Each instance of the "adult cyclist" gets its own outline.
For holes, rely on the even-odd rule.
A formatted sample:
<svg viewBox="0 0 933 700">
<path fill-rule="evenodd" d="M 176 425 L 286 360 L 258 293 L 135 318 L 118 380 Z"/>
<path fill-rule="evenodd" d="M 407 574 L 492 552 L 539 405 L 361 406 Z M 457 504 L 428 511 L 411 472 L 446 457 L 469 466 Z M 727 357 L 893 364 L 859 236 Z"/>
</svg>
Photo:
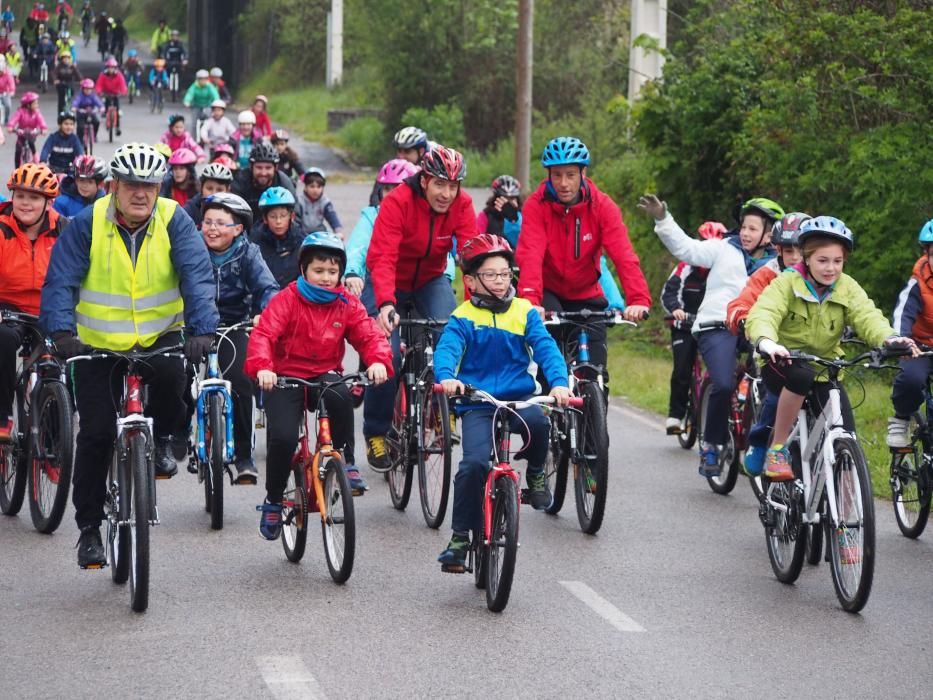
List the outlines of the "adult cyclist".
<svg viewBox="0 0 933 700">
<path fill-rule="evenodd" d="M 176 346 L 183 341 L 189 361 L 200 360 L 212 344 L 218 321 L 212 265 L 206 248 L 191 219 L 175 202 L 157 196 L 166 171 L 166 160 L 150 144 L 132 143 L 118 148 L 110 162 L 114 192 L 96 201 L 73 219 L 54 246 L 41 302 L 40 325 L 53 339 L 60 355 L 71 358 L 95 348 L 118 351 Z M 116 434 L 113 406 L 118 405 L 126 366 L 110 357 L 75 363 L 72 379 L 76 405 L 80 418 L 75 455 L 73 500 L 80 534 L 77 563 L 83 568 L 103 566 L 106 560 L 99 529 L 103 514 L 107 473 Z M 154 421 L 156 475 L 167 479 L 178 471 L 171 449 L 171 434 L 181 430 L 185 414 L 184 395 L 187 376 L 182 360 L 159 356 L 148 359 L 144 375 L 150 397 L 147 411 Z"/>
<path fill-rule="evenodd" d="M 415 165 L 419 165 L 425 154 L 429 149 L 429 144 L 426 133 L 422 129 L 412 126 L 408 126 L 401 129 L 394 135 L 393 144 L 396 150 L 396 158 L 406 160 Z"/>
<path fill-rule="evenodd" d="M 547 178 L 525 202 L 522 210 L 523 220 L 516 255 L 520 271 L 518 294 L 532 302 L 542 315 L 547 311 L 605 310 L 608 304 L 600 284 L 602 252 L 606 252 L 614 264 L 623 288 L 627 305 L 622 314 L 629 321 L 640 321 L 648 312 L 651 302 L 650 292 L 618 207 L 609 196 L 601 192 L 587 176 L 590 154 L 584 143 L 575 137 L 556 137 L 546 145 L 540 161 L 548 173 Z M 590 330 L 590 357 L 592 362 L 605 368 L 607 363 L 606 331 L 604 326 L 595 324 Z"/>
<path fill-rule="evenodd" d="M 400 313 L 407 315 L 411 312 L 420 318 L 447 319 L 457 305 L 450 282 L 444 274 L 455 236 L 459 247 L 477 235 L 475 215 L 471 198 L 460 186 L 467 171 L 462 155 L 454 149 L 437 146 L 424 156 L 421 172 L 407 179 L 383 199 L 376 219 L 366 260 L 369 282 L 363 290 L 361 300 L 386 334 L 390 334 L 395 372 L 383 385 L 368 388 L 365 396 L 363 433 L 367 441 L 367 459 L 374 469 L 385 471 L 391 466 L 385 447 L 385 436 L 390 426 L 400 364 L 400 338 L 397 329 Z"/>
</svg>

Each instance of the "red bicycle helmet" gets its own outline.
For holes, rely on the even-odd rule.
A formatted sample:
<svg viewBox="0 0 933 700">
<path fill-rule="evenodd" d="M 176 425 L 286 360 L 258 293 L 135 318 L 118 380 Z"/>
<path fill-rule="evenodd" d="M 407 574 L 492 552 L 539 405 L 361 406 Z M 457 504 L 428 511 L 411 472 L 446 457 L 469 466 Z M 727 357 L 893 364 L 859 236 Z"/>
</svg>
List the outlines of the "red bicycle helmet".
<svg viewBox="0 0 933 700">
<path fill-rule="evenodd" d="M 81 155 L 76 158 L 73 164 L 74 176 L 75 178 L 93 179 L 99 182 L 103 181 L 108 176 L 108 166 L 105 160 L 97 158 L 92 155 Z"/>
<path fill-rule="evenodd" d="M 511 267 L 514 263 L 514 253 L 508 241 L 500 236 L 484 233 L 467 241 L 460 250 L 461 268 L 465 274 L 470 274 L 478 268 L 486 258 L 492 255 L 501 255 L 509 261 Z"/>
<path fill-rule="evenodd" d="M 706 221 L 698 227 L 698 233 L 702 239 L 711 239 L 722 238 L 727 232 L 725 225 L 717 221 Z"/>
<path fill-rule="evenodd" d="M 423 172 L 428 175 L 452 182 L 461 182 L 466 176 L 466 166 L 462 154 L 453 149 L 438 145 L 425 154 L 422 163 Z"/>
</svg>

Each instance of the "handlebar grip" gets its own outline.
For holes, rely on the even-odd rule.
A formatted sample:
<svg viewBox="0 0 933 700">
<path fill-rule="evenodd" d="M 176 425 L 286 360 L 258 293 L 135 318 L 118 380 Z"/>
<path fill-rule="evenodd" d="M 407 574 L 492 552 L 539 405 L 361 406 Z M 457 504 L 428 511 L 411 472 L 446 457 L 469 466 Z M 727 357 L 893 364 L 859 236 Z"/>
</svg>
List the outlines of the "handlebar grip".
<svg viewBox="0 0 933 700">
<path fill-rule="evenodd" d="M 445 394 L 445 389 L 441 383 L 434 383 L 431 391 L 435 394 Z"/>
<path fill-rule="evenodd" d="M 582 408 L 584 404 L 584 397 L 571 397 L 569 401 L 569 406 L 575 408 Z"/>
</svg>

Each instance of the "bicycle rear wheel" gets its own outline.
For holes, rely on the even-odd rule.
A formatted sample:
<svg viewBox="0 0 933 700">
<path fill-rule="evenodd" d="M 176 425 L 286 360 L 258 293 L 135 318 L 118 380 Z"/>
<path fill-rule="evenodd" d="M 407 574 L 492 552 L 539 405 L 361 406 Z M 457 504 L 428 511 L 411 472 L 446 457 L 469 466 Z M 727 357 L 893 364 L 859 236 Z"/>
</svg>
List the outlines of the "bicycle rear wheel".
<svg viewBox="0 0 933 700">
<path fill-rule="evenodd" d="M 390 495 L 393 506 L 398 510 L 405 510 L 409 501 L 412 487 L 413 475 L 410 450 L 409 428 L 407 424 L 407 417 L 409 397 L 409 387 L 403 382 L 399 382 L 394 405 L 392 422 L 389 433 L 386 437 L 386 447 L 392 466 L 387 473 Z"/>
<path fill-rule="evenodd" d="M 136 613 L 147 610 L 149 597 L 150 551 L 150 515 L 152 501 L 148 443 L 146 434 L 137 432 L 129 437 L 129 466 L 132 472 L 132 508 L 130 514 L 130 526 L 128 530 L 129 548 L 129 576 L 131 607 Z"/>
<path fill-rule="evenodd" d="M 902 534 L 910 538 L 918 538 L 924 530 L 928 521 L 933 490 L 931 486 L 929 469 L 922 452 L 922 444 L 915 442 L 910 452 L 895 452 L 892 456 L 889 479 L 896 522 Z"/>
<path fill-rule="evenodd" d="M 49 381 L 44 384 L 39 394 L 38 405 L 35 415 L 36 432 L 31 444 L 31 452 L 29 463 L 31 469 L 30 488 L 30 511 L 33 524 L 37 531 L 48 534 L 54 532 L 61 522 L 67 503 L 72 470 L 73 430 L 73 414 L 70 397 L 63 383 L 56 381 Z"/>
<path fill-rule="evenodd" d="M 796 488 L 793 482 L 772 482 L 768 488 L 768 499 L 777 506 L 768 504 L 769 523 L 765 530 L 768 553 L 772 568 L 777 579 L 784 584 L 794 583 L 799 576 L 802 568 L 806 545 L 806 528 L 802 526 L 799 504 L 796 494 Z"/>
<path fill-rule="evenodd" d="M 106 126 L 108 131 L 108 135 L 109 143 L 113 143 L 115 124 L 114 110 L 108 108 L 106 115 Z"/>
<path fill-rule="evenodd" d="M 422 397 L 422 403 L 418 463 L 419 490 L 422 511 L 427 527 L 437 529 L 445 518 L 451 483 L 451 448 L 449 407 L 446 395 L 425 391 Z M 427 373 L 424 386 L 431 387 L 434 381 L 432 374 Z"/>
<path fill-rule="evenodd" d="M 870 479 L 866 461 L 859 445 L 853 438 L 839 438 L 834 445 L 835 460 L 832 469 L 832 476 L 836 494 L 836 507 L 840 523 L 832 523 L 827 519 L 827 537 L 833 581 L 837 596 L 843 608 L 849 612 L 857 612 L 863 608 L 869 597 L 873 580 L 875 537 L 873 501 Z"/>
<path fill-rule="evenodd" d="M 0 444 L 0 510 L 3 514 L 12 516 L 18 514 L 22 506 L 26 490 L 27 474 L 27 467 L 25 457 L 25 447 L 21 442 L 20 430 L 25 417 L 22 413 L 22 389 L 18 387 L 14 394 L 11 431 L 11 439 L 9 443 Z"/>
<path fill-rule="evenodd" d="M 578 434 L 580 442 L 576 455 L 572 455 L 575 492 L 578 519 L 583 533 L 594 534 L 600 529 L 604 515 L 607 493 L 608 471 L 608 451 L 609 443 L 605 403 L 602 391 L 597 384 L 590 382 L 580 384 L 580 393 L 584 400 Z"/>
<path fill-rule="evenodd" d="M 219 392 L 215 391 L 208 396 L 208 427 L 205 439 L 205 451 L 209 461 L 209 467 L 206 471 L 205 482 L 210 491 L 210 502 L 211 528 L 216 530 L 223 529 L 224 507 L 225 448 L 226 430 L 224 408 L 224 398 Z"/>
<path fill-rule="evenodd" d="M 282 504 L 283 508 L 282 513 L 282 543 L 287 559 L 292 562 L 299 562 L 304 554 L 307 540 L 308 514 L 309 507 L 304 465 L 296 456 L 292 463 L 285 489 Z"/>
<path fill-rule="evenodd" d="M 691 385 L 687 395 L 687 399 L 684 418 L 682 422 L 681 431 L 677 436 L 678 442 L 683 449 L 691 449 L 695 444 L 697 437 L 697 419 L 696 402 L 694 394 L 694 387 Z"/>
<path fill-rule="evenodd" d="M 719 457 L 720 475 L 712 477 L 707 477 L 707 483 L 714 492 L 721 495 L 727 495 L 733 490 L 738 476 L 738 468 L 739 456 L 735 443 L 733 428 L 730 424 L 726 444 L 720 447 Z M 701 386 L 700 427 L 701 434 L 705 429 L 709 402 L 713 387 L 712 383 L 706 378 Z"/>
<path fill-rule="evenodd" d="M 569 461 L 567 445 L 565 436 L 569 423 L 578 421 L 576 416 L 568 413 L 551 412 L 550 417 L 551 426 L 549 436 L 550 443 L 547 457 L 544 468 L 546 481 L 552 496 L 551 504 L 544 510 L 547 514 L 556 515 L 561 510 L 565 498 Z"/>
<path fill-rule="evenodd" d="M 515 482 L 507 476 L 499 476 L 496 480 L 493 492 L 493 512 L 491 537 L 486 556 L 486 597 L 488 609 L 494 612 L 501 612 L 508 603 L 513 580 L 518 544 L 519 523 L 518 518 L 518 494 Z"/>
<path fill-rule="evenodd" d="M 323 490 L 326 507 L 326 516 L 322 521 L 322 533 L 327 564 L 331 576 L 334 581 L 341 584 L 348 580 L 352 572 L 355 552 L 355 518 L 353 498 L 342 460 L 334 456 L 328 457 L 324 469 Z"/>
</svg>

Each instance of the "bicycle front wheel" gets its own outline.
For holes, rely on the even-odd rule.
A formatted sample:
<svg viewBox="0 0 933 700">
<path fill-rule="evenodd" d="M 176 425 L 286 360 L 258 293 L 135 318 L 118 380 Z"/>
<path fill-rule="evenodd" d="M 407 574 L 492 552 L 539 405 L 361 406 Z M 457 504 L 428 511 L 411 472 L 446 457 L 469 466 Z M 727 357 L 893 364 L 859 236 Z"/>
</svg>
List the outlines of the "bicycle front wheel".
<svg viewBox="0 0 933 700">
<path fill-rule="evenodd" d="M 282 502 L 282 542 L 287 559 L 292 562 L 299 562 L 304 555 L 307 539 L 308 517 L 308 501 L 304 465 L 299 459 L 295 458 L 291 466 Z"/>
<path fill-rule="evenodd" d="M 707 483 L 714 492 L 721 495 L 727 495 L 733 490 L 738 476 L 738 468 L 739 456 L 735 443 L 733 426 L 730 425 L 726 444 L 720 447 L 719 458 L 720 475 L 707 477 Z M 700 421 L 701 426 L 700 430 L 705 432 L 705 427 L 708 416 L 708 408 L 713 386 L 708 379 L 703 382 L 701 390 Z"/>
<path fill-rule="evenodd" d="M 150 537 L 151 485 L 147 436 L 142 433 L 135 433 L 129 437 L 129 466 L 132 472 L 132 508 L 130 513 L 129 542 L 129 575 L 131 607 L 136 613 L 147 610 L 149 597 L 150 551 Z"/>
<path fill-rule="evenodd" d="M 12 414 L 11 441 L 5 444 L 0 444 L 0 510 L 3 514 L 12 516 L 18 514 L 22 506 L 25 494 L 27 478 L 27 471 L 24 446 L 20 441 L 21 420 L 25 419 L 22 414 L 21 390 L 17 389 L 14 393 L 14 400 Z"/>
<path fill-rule="evenodd" d="M 389 433 L 386 437 L 386 448 L 392 465 L 387 474 L 391 501 L 395 509 L 404 511 L 407 506 L 411 493 L 413 477 L 410 450 L 409 428 L 407 424 L 407 417 L 409 397 L 409 387 L 403 382 L 399 382 L 394 405 L 392 422 Z"/>
<path fill-rule="evenodd" d="M 784 584 L 794 583 L 799 576 L 802 568 L 806 546 L 806 528 L 802 527 L 799 505 L 793 482 L 773 482 L 768 489 L 768 506 L 769 522 L 765 530 L 768 553 L 772 568 L 777 579 Z"/>
<path fill-rule="evenodd" d="M 206 453 L 209 459 L 209 467 L 205 476 L 206 483 L 209 483 L 210 497 L 211 528 L 216 530 L 223 529 L 224 507 L 225 446 L 226 432 L 226 423 L 224 409 L 224 398 L 220 393 L 215 391 L 208 398 L 209 403 L 208 414 L 208 429 L 206 437 Z"/>
<path fill-rule="evenodd" d="M 501 612 L 508 603 L 513 579 L 518 546 L 519 523 L 518 518 L 518 494 L 515 482 L 507 476 L 500 476 L 496 481 L 493 493 L 493 511 L 491 536 L 485 561 L 486 579 L 486 597 L 488 609 L 494 612 Z"/>
<path fill-rule="evenodd" d="M 890 470 L 890 483 L 892 494 L 892 500 L 896 521 L 902 534 L 910 538 L 918 538 L 924 530 L 929 518 L 932 488 L 929 471 L 923 457 L 920 444 L 916 442 L 911 452 L 897 452 L 893 454 Z"/>
<path fill-rule="evenodd" d="M 418 470 L 420 499 L 423 516 L 428 527 L 435 529 L 441 525 L 446 514 L 451 482 L 451 445 L 449 407 L 446 395 L 425 391 L 422 398 L 420 434 L 420 442 L 418 452 Z M 429 374 L 426 379 L 426 386 L 430 388 L 433 384 L 433 376 Z"/>
<path fill-rule="evenodd" d="M 694 394 L 695 390 L 692 384 L 688 392 L 684 419 L 681 426 L 681 431 L 677 436 L 678 442 L 683 449 L 691 449 L 695 444 L 697 437 L 697 416 L 695 395 Z"/>
<path fill-rule="evenodd" d="M 568 413 L 555 413 L 550 413 L 550 444 L 544 468 L 546 481 L 552 496 L 551 504 L 545 509 L 546 513 L 554 515 L 560 512 L 565 498 L 569 459 L 565 436 L 568 429 L 568 424 L 576 424 L 576 417 Z"/>
<path fill-rule="evenodd" d="M 331 576 L 334 581 L 341 584 L 348 580 L 352 572 L 355 552 L 355 518 L 353 498 L 342 460 L 333 456 L 328 458 L 324 468 L 323 491 L 326 507 L 326 516 L 322 520 L 322 533 L 327 564 Z"/>
<path fill-rule="evenodd" d="M 843 608 L 849 612 L 857 612 L 863 608 L 869 597 L 873 580 L 875 545 L 875 529 L 872 492 L 867 463 L 860 447 L 853 438 L 839 438 L 834 445 L 835 460 L 832 469 L 832 477 L 835 488 L 836 506 L 839 522 L 834 524 L 827 519 L 826 531 L 833 581 L 837 596 Z"/>
<path fill-rule="evenodd" d="M 581 385 L 580 392 L 584 399 L 578 437 L 580 441 L 576 455 L 572 455 L 577 514 L 581 529 L 588 534 L 594 534 L 600 529 L 603 519 L 607 494 L 608 468 L 608 453 L 609 443 L 605 402 L 602 391 L 596 383 L 588 382 Z"/>
<path fill-rule="evenodd" d="M 63 383 L 51 380 L 43 385 L 39 395 L 35 421 L 36 429 L 34 438 L 31 442 L 31 452 L 29 463 L 32 472 L 29 479 L 30 495 L 30 511 L 33 524 L 37 531 L 48 534 L 54 532 L 61 522 L 67 503 L 72 470 L 73 430 L 73 415 L 70 398 Z"/>
</svg>

